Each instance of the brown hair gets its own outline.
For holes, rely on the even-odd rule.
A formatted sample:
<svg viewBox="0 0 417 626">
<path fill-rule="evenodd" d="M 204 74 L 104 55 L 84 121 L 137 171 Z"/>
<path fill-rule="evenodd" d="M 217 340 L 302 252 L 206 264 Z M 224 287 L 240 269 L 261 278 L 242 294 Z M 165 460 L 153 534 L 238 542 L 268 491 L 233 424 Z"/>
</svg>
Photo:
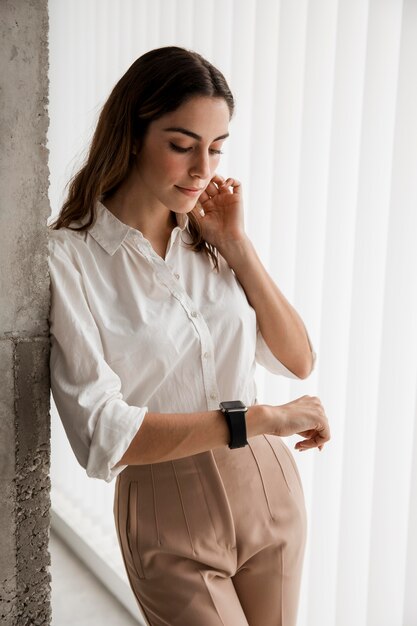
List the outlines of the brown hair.
<svg viewBox="0 0 417 626">
<path fill-rule="evenodd" d="M 80 227 L 71 230 L 85 231 L 95 223 L 95 207 L 97 199 L 103 201 L 117 190 L 129 173 L 133 163 L 132 149 L 135 145 L 139 150 L 149 124 L 165 114 L 173 111 L 193 96 L 221 97 L 227 102 L 231 119 L 234 112 L 234 99 L 223 74 L 197 52 L 174 46 L 167 46 L 148 51 L 137 59 L 117 82 L 101 110 L 96 128 L 84 164 L 65 186 L 69 188 L 67 197 L 56 220 L 48 227 L 52 229 L 69 228 L 70 223 L 81 219 L 88 215 L 87 221 Z M 217 249 L 203 239 L 200 226 L 196 217 L 190 212 L 188 216 L 192 250 L 196 252 L 204 251 L 212 260 L 214 267 L 218 270 Z"/>
</svg>

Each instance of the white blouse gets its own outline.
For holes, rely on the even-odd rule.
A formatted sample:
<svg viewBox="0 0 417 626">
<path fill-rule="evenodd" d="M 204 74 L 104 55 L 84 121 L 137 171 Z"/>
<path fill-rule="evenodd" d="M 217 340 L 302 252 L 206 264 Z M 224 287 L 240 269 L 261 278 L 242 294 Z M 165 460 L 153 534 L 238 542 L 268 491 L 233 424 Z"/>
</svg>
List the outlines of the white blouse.
<svg viewBox="0 0 417 626">
<path fill-rule="evenodd" d="M 216 410 L 222 400 L 241 400 L 249 406 L 257 403 L 254 375 L 257 362 L 273 373 L 297 379 L 273 354 L 260 333 L 255 314 L 235 274 L 222 255 L 218 254 L 220 273 L 213 270 L 211 261 L 205 253 L 196 253 L 183 243 L 192 239 L 187 228 L 189 217 L 184 214 L 176 214 L 177 226 L 172 230 L 164 261 L 140 231 L 123 223 L 101 203 L 97 202 L 97 220 L 88 231 L 77 232 L 67 228 L 49 231 L 49 264 L 51 283 L 50 336 L 51 343 L 50 364 L 52 394 L 72 449 L 78 461 L 89 476 L 111 482 L 127 465 L 113 468 L 126 451 L 141 425 L 147 412 L 177 413 Z M 316 355 L 307 332 L 315 367 Z M 85 219 L 72 225 L 85 224 Z"/>
</svg>

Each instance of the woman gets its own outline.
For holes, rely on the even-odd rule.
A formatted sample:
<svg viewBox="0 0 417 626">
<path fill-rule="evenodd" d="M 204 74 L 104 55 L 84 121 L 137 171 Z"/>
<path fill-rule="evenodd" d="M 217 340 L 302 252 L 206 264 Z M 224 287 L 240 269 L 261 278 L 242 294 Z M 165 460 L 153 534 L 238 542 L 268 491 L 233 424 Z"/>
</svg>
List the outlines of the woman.
<svg viewBox="0 0 417 626">
<path fill-rule="evenodd" d="M 223 74 L 197 53 L 173 46 L 151 50 L 136 60 L 115 86 L 101 112 L 87 160 L 71 182 L 68 198 L 50 232 L 51 310 L 51 385 L 56 405 L 76 457 L 89 476 L 110 481 L 116 477 L 114 509 L 116 527 L 128 577 L 139 606 L 149 624 L 179 626 L 295 626 L 306 534 L 306 519 L 303 488 L 294 458 L 280 437 L 298 433 L 305 439 L 295 445 L 300 450 L 323 446 L 330 438 L 328 422 L 318 397 L 303 396 L 282 406 L 258 405 L 254 376 L 256 361 L 274 373 L 297 379 L 306 378 L 314 366 L 315 354 L 302 320 L 269 277 L 244 229 L 241 183 L 215 174 L 235 104 Z"/>
</svg>

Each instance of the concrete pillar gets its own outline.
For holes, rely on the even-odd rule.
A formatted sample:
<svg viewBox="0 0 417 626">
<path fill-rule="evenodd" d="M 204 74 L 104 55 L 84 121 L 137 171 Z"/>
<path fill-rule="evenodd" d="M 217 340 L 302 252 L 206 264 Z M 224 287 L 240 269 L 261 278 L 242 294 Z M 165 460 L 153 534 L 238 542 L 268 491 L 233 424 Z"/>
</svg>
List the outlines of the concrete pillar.
<svg viewBox="0 0 417 626">
<path fill-rule="evenodd" d="M 47 261 L 47 233 L 46 222 L 50 212 L 48 196 L 48 151 L 46 147 L 48 88 L 48 0 L 0 0 L 1 51 L 0 56 L 0 180 L 1 184 L 0 205 L 0 465 L 0 623 L 4 626 L 49 625 L 51 621 L 49 555 L 50 499 L 49 332 L 48 323 L 49 301 L 49 281 Z"/>
</svg>

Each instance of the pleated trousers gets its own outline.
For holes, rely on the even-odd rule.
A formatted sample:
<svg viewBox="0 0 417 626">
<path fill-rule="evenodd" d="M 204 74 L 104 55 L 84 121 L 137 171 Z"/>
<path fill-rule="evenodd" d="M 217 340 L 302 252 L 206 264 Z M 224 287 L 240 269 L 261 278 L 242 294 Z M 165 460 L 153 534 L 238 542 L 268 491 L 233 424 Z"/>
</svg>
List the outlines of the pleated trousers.
<svg viewBox="0 0 417 626">
<path fill-rule="evenodd" d="M 267 434 L 250 438 L 248 446 L 231 450 L 226 446 L 180 459 L 160 463 L 127 466 L 115 479 L 114 516 L 119 543 L 130 584 L 145 623 L 151 626 L 296 626 L 303 563 L 307 532 L 307 519 L 302 481 L 292 452 L 279 436 Z"/>
</svg>

